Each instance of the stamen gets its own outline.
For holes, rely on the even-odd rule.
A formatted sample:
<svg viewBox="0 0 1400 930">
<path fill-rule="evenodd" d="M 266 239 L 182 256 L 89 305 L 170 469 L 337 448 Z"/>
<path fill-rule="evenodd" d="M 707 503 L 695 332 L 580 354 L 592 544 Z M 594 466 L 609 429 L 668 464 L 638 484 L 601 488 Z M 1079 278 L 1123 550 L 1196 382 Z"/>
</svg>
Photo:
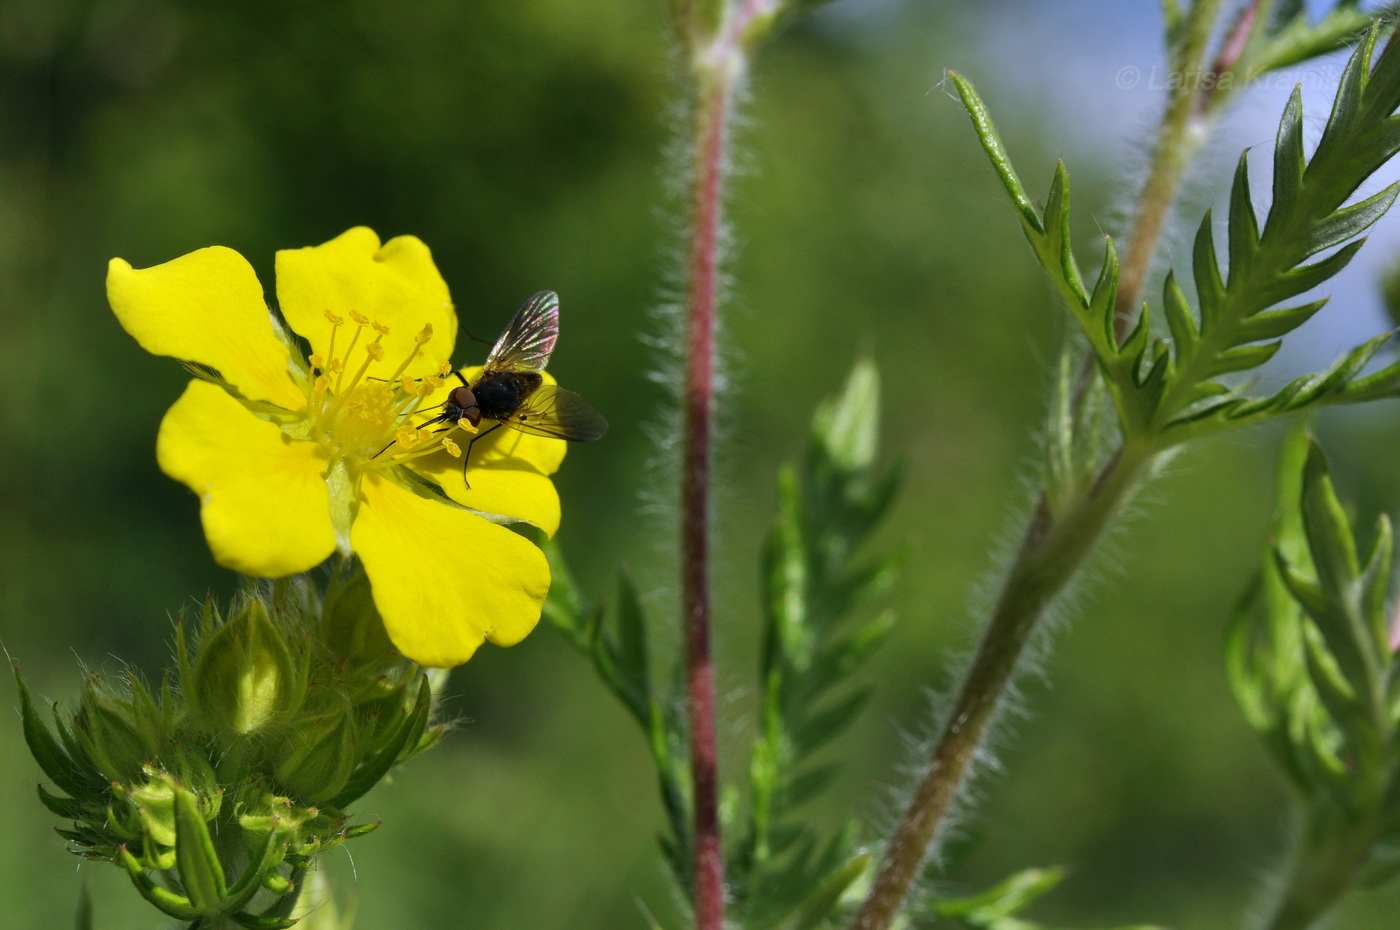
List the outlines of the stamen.
<svg viewBox="0 0 1400 930">
<path fill-rule="evenodd" d="M 314 379 L 313 389 L 316 394 L 324 394 L 329 386 L 329 378 L 324 375 L 319 375 Z"/>
<path fill-rule="evenodd" d="M 388 380 L 394 380 L 399 378 L 413 361 L 423 353 L 416 347 L 403 362 L 399 366 Z M 424 330 L 417 334 L 415 339 L 419 346 L 425 343 L 431 338 L 432 332 L 431 324 L 425 326 Z"/>
<path fill-rule="evenodd" d="M 395 434 L 395 441 L 406 449 L 411 447 L 414 443 L 417 437 L 417 432 L 414 428 L 407 426 L 403 426 L 398 429 Z"/>
<path fill-rule="evenodd" d="M 325 316 L 332 324 L 332 325 L 337 327 L 343 324 L 344 318 L 337 315 L 330 310 L 327 309 L 323 311 Z"/>
<path fill-rule="evenodd" d="M 377 322 L 372 321 L 371 324 L 374 329 L 379 332 L 382 336 L 386 336 L 390 334 L 390 331 L 388 327 Z"/>
<path fill-rule="evenodd" d="M 452 367 L 449 362 L 444 362 L 439 365 L 438 371 L 439 375 L 445 378 L 450 375 L 454 369 Z"/>
<path fill-rule="evenodd" d="M 342 357 L 348 361 L 360 335 L 363 330 L 363 323 L 361 326 L 355 330 L 350 343 Z M 342 368 L 338 370 L 338 376 L 335 391 L 337 394 L 341 394 L 343 389 L 343 377 L 344 371 L 342 362 Z M 351 312 L 352 318 L 359 315 L 353 312 Z M 358 375 L 355 380 L 358 381 Z"/>
<path fill-rule="evenodd" d="M 453 458 L 460 458 L 462 453 L 460 448 L 454 441 L 449 438 L 444 437 L 441 441 L 442 446 Z"/>
<path fill-rule="evenodd" d="M 312 353 L 308 360 L 313 369 L 319 372 L 324 370 L 325 366 L 325 360 L 321 355 Z"/>
<path fill-rule="evenodd" d="M 376 338 L 376 341 L 366 346 L 366 351 L 373 361 L 381 361 L 384 355 L 384 350 Z"/>
<path fill-rule="evenodd" d="M 353 310 L 348 313 L 351 319 L 360 326 L 366 326 L 371 324 L 369 320 L 365 315 Z"/>
</svg>

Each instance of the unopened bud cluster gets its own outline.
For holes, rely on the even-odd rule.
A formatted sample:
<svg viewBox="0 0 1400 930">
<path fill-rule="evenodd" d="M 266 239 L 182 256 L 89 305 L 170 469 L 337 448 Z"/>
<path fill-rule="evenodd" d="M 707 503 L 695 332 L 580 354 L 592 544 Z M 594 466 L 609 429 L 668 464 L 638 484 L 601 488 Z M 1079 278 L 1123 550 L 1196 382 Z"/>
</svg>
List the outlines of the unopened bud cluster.
<svg viewBox="0 0 1400 930">
<path fill-rule="evenodd" d="M 36 759 L 59 793 L 40 785 L 40 798 L 49 809 L 72 825 L 59 830 L 76 855 L 121 864 L 144 897 L 165 913 L 185 921 L 209 921 L 222 917 L 252 928 L 286 927 L 297 887 L 315 855 L 378 826 L 375 822 L 354 824 L 345 810 L 404 760 L 437 742 L 443 727 L 431 724 L 432 698 L 427 679 L 417 667 L 390 652 L 362 574 L 332 586 L 324 600 L 304 585 L 282 585 L 274 595 L 249 595 L 227 617 L 206 602 L 195 636 L 187 637 L 183 621 L 177 631 L 178 669 L 153 691 L 132 671 L 111 682 L 91 675 L 73 713 L 55 710 L 52 728 L 44 723 L 18 673 L 25 736 Z"/>
</svg>

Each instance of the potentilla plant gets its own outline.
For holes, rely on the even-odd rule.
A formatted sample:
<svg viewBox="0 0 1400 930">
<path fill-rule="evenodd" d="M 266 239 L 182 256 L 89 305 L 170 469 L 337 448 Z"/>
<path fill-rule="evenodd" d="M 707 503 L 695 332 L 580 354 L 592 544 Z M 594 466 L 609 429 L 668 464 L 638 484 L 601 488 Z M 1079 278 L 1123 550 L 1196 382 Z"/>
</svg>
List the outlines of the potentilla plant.
<svg viewBox="0 0 1400 930">
<path fill-rule="evenodd" d="M 980 894 L 952 899 L 927 882 L 947 877 L 936 854 L 951 813 L 961 803 L 1031 642 L 1102 537 L 1169 456 L 1192 441 L 1324 407 L 1400 397 L 1400 363 L 1371 364 L 1391 336 L 1382 334 L 1347 353 L 1325 372 L 1299 376 L 1271 395 L 1254 395 L 1250 375 L 1276 355 L 1284 339 L 1328 303 L 1305 295 L 1341 272 L 1400 192 L 1397 185 L 1360 199 L 1354 195 L 1400 148 L 1400 54 L 1388 26 L 1345 1 L 1313 21 L 1299 3 L 1249 2 L 1228 11 L 1221 0 L 1163 4 L 1170 71 L 1199 79 L 1173 81 L 1124 256 L 1109 237 L 1092 283 L 1079 272 L 1070 225 L 1068 169 L 1060 163 L 1043 202 L 1028 196 L 983 102 L 968 77 L 948 75 L 1030 245 L 1075 329 L 1062 355 L 1031 515 L 1002 577 L 978 647 L 948 699 L 894 829 L 884 836 L 857 822 L 827 837 L 805 822 L 800 809 L 831 777 L 818 752 L 857 716 L 864 693 L 848 679 L 887 633 L 891 619 L 864 603 L 891 579 L 904 554 L 862 555 L 861 547 L 890 503 L 897 481 L 875 466 L 878 379 L 872 362 L 858 365 L 844 391 L 817 415 L 804 465 L 780 474 L 780 514 L 764 559 L 764 618 L 755 740 L 744 776 L 726 787 L 718 777 L 707 561 L 717 319 L 724 279 L 724 201 L 734 120 L 753 56 L 780 24 L 819 4 L 779 0 L 676 0 L 671 5 L 691 114 L 679 149 L 690 153 L 680 367 L 683 669 L 679 694 L 668 695 L 654 685 L 642 602 L 625 578 L 612 598 L 591 607 L 559 567 L 546 614 L 582 648 L 646 733 L 669 817 L 662 848 L 698 928 L 935 927 L 1036 930 L 1022 912 L 1064 877 L 1059 869 L 1029 869 Z M 1310 651 L 1268 645 L 1265 671 L 1236 674 L 1251 719 L 1277 746 L 1285 736 L 1300 747 L 1283 755 L 1292 775 L 1305 760 L 1303 840 L 1266 927 L 1293 930 L 1313 926 L 1352 885 L 1391 878 L 1396 762 L 1392 661 L 1380 623 L 1391 552 L 1384 536 L 1363 573 L 1333 502 L 1308 530 L 1320 582 L 1296 562 L 1277 568 L 1311 621 L 1283 644 L 1310 637 Z M 1250 184 L 1250 153 L 1241 154 L 1222 224 L 1210 210 L 1201 218 L 1187 268 L 1168 269 L 1157 295 L 1144 289 L 1184 172 L 1238 92 L 1263 74 L 1352 46 L 1321 139 L 1307 151 L 1300 93 L 1295 90 L 1284 110 L 1273 152 L 1269 206 L 1260 210 Z M 1305 510 L 1324 497 L 1313 464 Z"/>
<path fill-rule="evenodd" d="M 270 311 L 250 264 L 230 248 L 210 247 L 141 271 L 116 258 L 109 268 L 108 297 L 121 324 L 150 352 L 180 358 L 195 377 L 164 418 L 155 444 L 160 468 L 198 494 L 204 531 L 216 561 L 251 578 L 247 593 L 225 611 L 207 602 L 195 630 L 177 629 L 177 666 L 156 689 L 129 670 L 112 683 L 93 673 L 75 708 L 56 710 L 50 728 L 18 674 L 25 738 L 54 789 L 40 785 L 40 801 L 72 826 L 59 829 L 75 854 L 124 867 L 138 891 L 162 912 L 204 929 L 233 924 L 257 928 L 287 927 L 316 855 L 378 826 L 354 821 L 347 809 L 400 764 L 441 738 L 428 671 L 466 663 L 484 641 L 512 646 L 534 629 L 549 585 L 549 567 L 538 543 L 558 530 L 561 505 L 551 480 L 569 440 L 599 439 L 608 425 L 583 399 L 558 387 L 544 370 L 558 337 L 558 297 L 541 291 L 523 305 L 480 367 L 454 367 L 456 312 L 425 244 L 409 235 L 384 243 L 369 229 L 356 227 L 324 245 L 278 253 L 277 308 Z"/>
<path fill-rule="evenodd" d="M 156 448 L 161 468 L 199 494 L 205 533 L 217 561 L 262 581 L 225 611 L 207 604 L 194 631 L 177 633 L 178 668 L 156 689 L 131 672 L 112 684 L 94 676 L 75 705 L 46 724 L 20 681 L 25 736 L 52 785 L 40 790 L 77 854 L 118 863 L 154 906 L 195 926 L 284 927 L 316 854 L 368 830 L 347 809 L 397 764 L 438 741 L 430 676 L 420 668 L 464 663 L 484 640 L 506 645 L 524 638 L 542 614 L 580 650 L 639 725 L 655 765 L 666 824 L 659 844 L 684 906 L 680 917 L 648 920 L 657 928 L 1045 930 L 1024 912 L 1065 877 L 1061 868 L 1028 868 L 975 895 L 949 896 L 939 847 L 1036 636 L 1101 539 L 1168 457 L 1195 440 L 1332 406 L 1400 397 L 1400 362 L 1375 363 L 1390 334 L 1357 345 L 1328 369 L 1258 396 L 1252 377 L 1326 301 L 1308 294 L 1343 270 L 1400 192 L 1357 193 L 1400 148 L 1400 51 L 1392 29 L 1345 1 L 1312 20 L 1299 3 L 1163 3 L 1170 70 L 1204 79 L 1173 81 L 1126 248 L 1106 238 L 1092 284 L 1081 273 L 1072 243 L 1068 168 L 1058 164 L 1043 202 L 1030 198 L 971 79 L 947 77 L 1072 328 L 1059 363 L 1033 502 L 982 629 L 888 832 L 856 820 L 832 832 L 814 826 L 803 807 L 833 781 L 832 743 L 857 719 L 870 689 L 856 678 L 895 623 L 880 601 L 911 553 L 874 544 L 902 477 L 879 462 L 879 367 L 867 358 L 814 414 L 805 453 L 778 473 L 779 508 L 764 553 L 755 736 L 744 764 L 719 768 L 710 581 L 712 457 L 733 127 L 754 55 L 786 23 L 821 0 L 670 0 L 669 9 L 689 106 L 683 134 L 688 220 L 677 339 L 680 646 L 677 675 L 660 676 L 647 600 L 626 573 L 596 601 L 570 574 L 552 538 L 560 519 L 552 481 L 568 440 L 597 439 L 607 424 L 543 373 L 557 334 L 557 300 L 546 291 L 525 304 L 480 369 L 454 368 L 455 314 L 424 244 L 356 228 L 321 246 L 278 253 L 275 313 L 243 258 L 215 246 L 143 271 L 114 260 L 108 290 L 121 323 L 148 351 L 184 360 L 195 378 L 163 421 Z M 1299 428 L 1284 447 L 1278 529 L 1231 634 L 1228 662 L 1238 700 L 1296 788 L 1300 821 L 1293 857 L 1254 924 L 1272 930 L 1314 928 L 1351 888 L 1390 882 L 1400 871 L 1400 666 L 1392 643 L 1391 532 L 1382 520 L 1365 558 L 1332 488 L 1322 452 Z M 1300 93 L 1286 103 L 1272 151 L 1241 154 L 1223 217 L 1201 217 L 1187 267 L 1166 269 L 1158 292 L 1145 289 L 1185 170 L 1239 90 L 1261 75 L 1351 47 L 1318 142 L 1305 146 Z M 1250 186 L 1251 160 L 1269 165 L 1267 208 Z M 473 551 L 472 572 L 456 571 L 461 548 Z"/>
</svg>

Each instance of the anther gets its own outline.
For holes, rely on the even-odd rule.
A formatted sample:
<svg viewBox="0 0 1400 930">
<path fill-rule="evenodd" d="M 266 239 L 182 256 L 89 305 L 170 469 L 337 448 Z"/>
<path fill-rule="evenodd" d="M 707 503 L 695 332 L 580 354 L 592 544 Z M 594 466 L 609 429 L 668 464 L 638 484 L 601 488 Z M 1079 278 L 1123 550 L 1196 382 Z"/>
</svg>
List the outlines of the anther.
<svg viewBox="0 0 1400 930">
<path fill-rule="evenodd" d="M 345 320 L 328 309 L 324 311 L 325 317 L 331 322 L 333 326 L 341 326 Z"/>
<path fill-rule="evenodd" d="M 329 386 L 329 378 L 324 375 L 319 375 L 314 382 L 314 389 L 317 394 L 324 394 Z"/>
<path fill-rule="evenodd" d="M 438 369 L 438 374 L 444 378 L 451 374 L 453 369 L 449 362 L 442 362 Z"/>
<path fill-rule="evenodd" d="M 417 437 L 417 432 L 414 428 L 407 426 L 403 426 L 398 429 L 395 434 L 395 441 L 404 448 L 408 448 L 412 446 Z"/>
<path fill-rule="evenodd" d="M 312 354 L 309 358 L 309 362 L 312 367 L 317 370 L 324 370 L 325 366 L 325 360 L 320 354 Z"/>
<path fill-rule="evenodd" d="M 390 331 L 388 327 L 380 323 L 371 321 L 371 324 L 375 330 L 379 332 L 381 335 L 386 336 L 390 334 Z"/>
<path fill-rule="evenodd" d="M 433 332 L 432 326 L 429 322 L 415 337 L 416 341 L 421 345 L 427 343 L 432 338 Z"/>
<path fill-rule="evenodd" d="M 358 312 L 353 310 L 349 312 L 350 318 L 356 323 L 361 326 L 369 325 L 370 321 L 366 316 Z"/>
<path fill-rule="evenodd" d="M 376 341 L 365 346 L 366 352 L 373 360 L 377 361 L 382 360 L 384 353 L 383 347 Z"/>
<path fill-rule="evenodd" d="M 461 457 L 461 449 L 454 441 L 449 438 L 444 437 L 442 440 L 442 446 L 452 457 L 457 458 Z"/>
</svg>

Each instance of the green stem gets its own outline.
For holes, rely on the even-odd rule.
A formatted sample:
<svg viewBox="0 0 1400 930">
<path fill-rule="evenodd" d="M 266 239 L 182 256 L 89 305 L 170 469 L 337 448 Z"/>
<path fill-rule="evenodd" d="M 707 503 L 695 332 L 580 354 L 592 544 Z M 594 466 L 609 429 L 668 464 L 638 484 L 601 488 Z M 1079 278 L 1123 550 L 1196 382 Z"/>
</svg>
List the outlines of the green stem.
<svg viewBox="0 0 1400 930">
<path fill-rule="evenodd" d="M 1306 930 L 1315 926 L 1350 888 L 1372 844 L 1369 830 L 1348 830 L 1343 842 L 1330 849 L 1314 850 L 1306 834 L 1300 841 L 1282 893 L 1273 914 L 1265 926 L 1267 930 Z"/>
<path fill-rule="evenodd" d="M 903 818 L 887 848 L 871 891 L 851 924 L 852 930 L 886 930 L 897 918 L 952 803 L 965 780 L 1035 628 L 1054 600 L 1071 580 L 1112 519 L 1129 498 L 1152 455 L 1145 449 L 1124 447 L 1111 457 L 1090 489 L 1057 520 L 1044 497 L 1038 503 L 1000 595 L 979 649 L 962 683 L 943 730 Z"/>
<path fill-rule="evenodd" d="M 1171 56 L 1170 65 L 1178 77 L 1160 127 L 1147 178 L 1139 202 L 1139 208 L 1128 239 L 1129 247 L 1122 262 L 1115 308 L 1115 332 L 1120 340 L 1127 334 L 1133 320 L 1162 230 L 1185 170 L 1207 137 L 1207 125 L 1218 106 L 1203 111 L 1198 81 L 1192 78 L 1204 72 L 1208 45 L 1224 0 L 1195 0 L 1189 12 L 1180 54 Z"/>
</svg>

